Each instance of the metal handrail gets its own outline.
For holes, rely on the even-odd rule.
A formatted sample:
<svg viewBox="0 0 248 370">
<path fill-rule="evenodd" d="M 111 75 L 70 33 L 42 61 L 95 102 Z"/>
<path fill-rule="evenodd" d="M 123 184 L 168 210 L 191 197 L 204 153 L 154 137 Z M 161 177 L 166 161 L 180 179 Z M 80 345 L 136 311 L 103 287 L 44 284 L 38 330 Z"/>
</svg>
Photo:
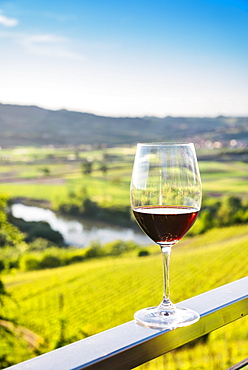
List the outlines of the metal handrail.
<svg viewBox="0 0 248 370">
<path fill-rule="evenodd" d="M 161 330 L 146 328 L 139 325 L 132 321 L 87 338 L 8 368 L 12 370 L 53 370 L 57 369 L 62 370 L 80 370 L 84 369 L 91 370 L 116 370 L 114 369 L 123 370 L 131 369 L 182 345 L 209 333 L 233 321 L 243 317 L 248 314 L 248 277 L 244 278 L 212 290 L 187 300 L 180 303 L 180 305 L 196 310 L 200 315 L 200 320 L 196 323 L 190 326 L 169 330 Z"/>
<path fill-rule="evenodd" d="M 245 359 L 229 368 L 226 370 L 239 370 L 247 366 L 248 366 L 248 358 Z"/>
</svg>

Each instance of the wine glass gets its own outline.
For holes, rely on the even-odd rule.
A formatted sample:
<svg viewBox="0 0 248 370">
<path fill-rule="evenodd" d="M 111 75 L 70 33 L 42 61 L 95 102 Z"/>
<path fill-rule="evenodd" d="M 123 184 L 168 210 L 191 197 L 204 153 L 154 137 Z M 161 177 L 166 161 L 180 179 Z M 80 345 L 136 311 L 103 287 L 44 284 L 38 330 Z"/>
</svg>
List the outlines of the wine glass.
<svg viewBox="0 0 248 370">
<path fill-rule="evenodd" d="M 168 328 L 172 329 L 177 327 L 189 325 L 199 320 L 199 314 L 193 310 L 177 306 L 172 303 L 170 299 L 169 278 L 169 270 L 171 247 L 176 243 L 184 236 L 194 223 L 200 209 L 201 201 L 201 180 L 194 145 L 191 143 L 177 143 L 173 144 L 169 143 L 138 143 L 133 168 L 130 192 L 133 213 L 138 224 L 145 233 L 156 243 L 161 247 L 163 259 L 164 287 L 164 294 L 163 299 L 159 306 L 142 309 L 135 313 L 134 317 L 136 322 L 144 326 L 163 329 Z"/>
</svg>

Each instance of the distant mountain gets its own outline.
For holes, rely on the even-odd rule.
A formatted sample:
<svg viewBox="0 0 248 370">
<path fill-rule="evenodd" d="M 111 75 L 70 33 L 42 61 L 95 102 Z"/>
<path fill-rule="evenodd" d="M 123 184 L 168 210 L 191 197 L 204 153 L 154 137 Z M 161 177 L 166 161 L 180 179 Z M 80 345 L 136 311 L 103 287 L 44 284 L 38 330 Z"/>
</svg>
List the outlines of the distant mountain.
<svg viewBox="0 0 248 370">
<path fill-rule="evenodd" d="M 90 144 L 106 144 L 110 146 L 125 144 L 133 144 L 144 141 L 166 141 L 191 140 L 198 141 L 203 140 L 219 141 L 242 140 L 248 143 L 248 117 L 232 117 L 200 118 L 172 117 L 159 118 L 155 117 L 130 118 L 128 117 L 105 117 L 92 114 L 63 110 L 54 111 L 45 109 L 35 106 L 22 106 L 16 105 L 0 104 L 0 145 L 2 148 L 16 146 L 36 146 L 49 145 L 60 146 Z"/>
</svg>

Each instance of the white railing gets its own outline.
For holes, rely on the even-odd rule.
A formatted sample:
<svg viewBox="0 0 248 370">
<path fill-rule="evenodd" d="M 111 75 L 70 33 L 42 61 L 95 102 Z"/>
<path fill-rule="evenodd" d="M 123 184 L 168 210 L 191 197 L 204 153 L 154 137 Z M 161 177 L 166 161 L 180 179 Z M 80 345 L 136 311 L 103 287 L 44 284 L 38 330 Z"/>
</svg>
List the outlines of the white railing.
<svg viewBox="0 0 248 370">
<path fill-rule="evenodd" d="M 243 317 L 248 314 L 248 277 L 247 277 L 189 299 L 180 303 L 183 305 L 197 311 L 200 315 L 200 320 L 191 326 L 179 328 L 172 330 L 161 330 L 146 328 L 139 325 L 132 321 L 58 349 L 8 368 L 12 370 L 79 370 L 83 369 L 94 370 L 110 370 L 121 369 L 125 370 L 133 368 L 180 346 L 209 333 L 233 321 Z"/>
</svg>

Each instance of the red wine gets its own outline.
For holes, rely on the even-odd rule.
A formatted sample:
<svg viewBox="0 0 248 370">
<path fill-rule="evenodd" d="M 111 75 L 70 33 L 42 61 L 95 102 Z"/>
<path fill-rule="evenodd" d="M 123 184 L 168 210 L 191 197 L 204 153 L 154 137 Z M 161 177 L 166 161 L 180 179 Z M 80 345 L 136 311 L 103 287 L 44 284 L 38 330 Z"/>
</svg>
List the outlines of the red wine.
<svg viewBox="0 0 248 370">
<path fill-rule="evenodd" d="M 198 214 L 198 209 L 192 207 L 172 206 L 147 206 L 143 207 L 138 207 L 132 210 L 137 222 L 143 231 L 155 242 L 159 244 L 163 244 L 172 245 L 179 241 L 187 232 L 194 223 Z"/>
</svg>

